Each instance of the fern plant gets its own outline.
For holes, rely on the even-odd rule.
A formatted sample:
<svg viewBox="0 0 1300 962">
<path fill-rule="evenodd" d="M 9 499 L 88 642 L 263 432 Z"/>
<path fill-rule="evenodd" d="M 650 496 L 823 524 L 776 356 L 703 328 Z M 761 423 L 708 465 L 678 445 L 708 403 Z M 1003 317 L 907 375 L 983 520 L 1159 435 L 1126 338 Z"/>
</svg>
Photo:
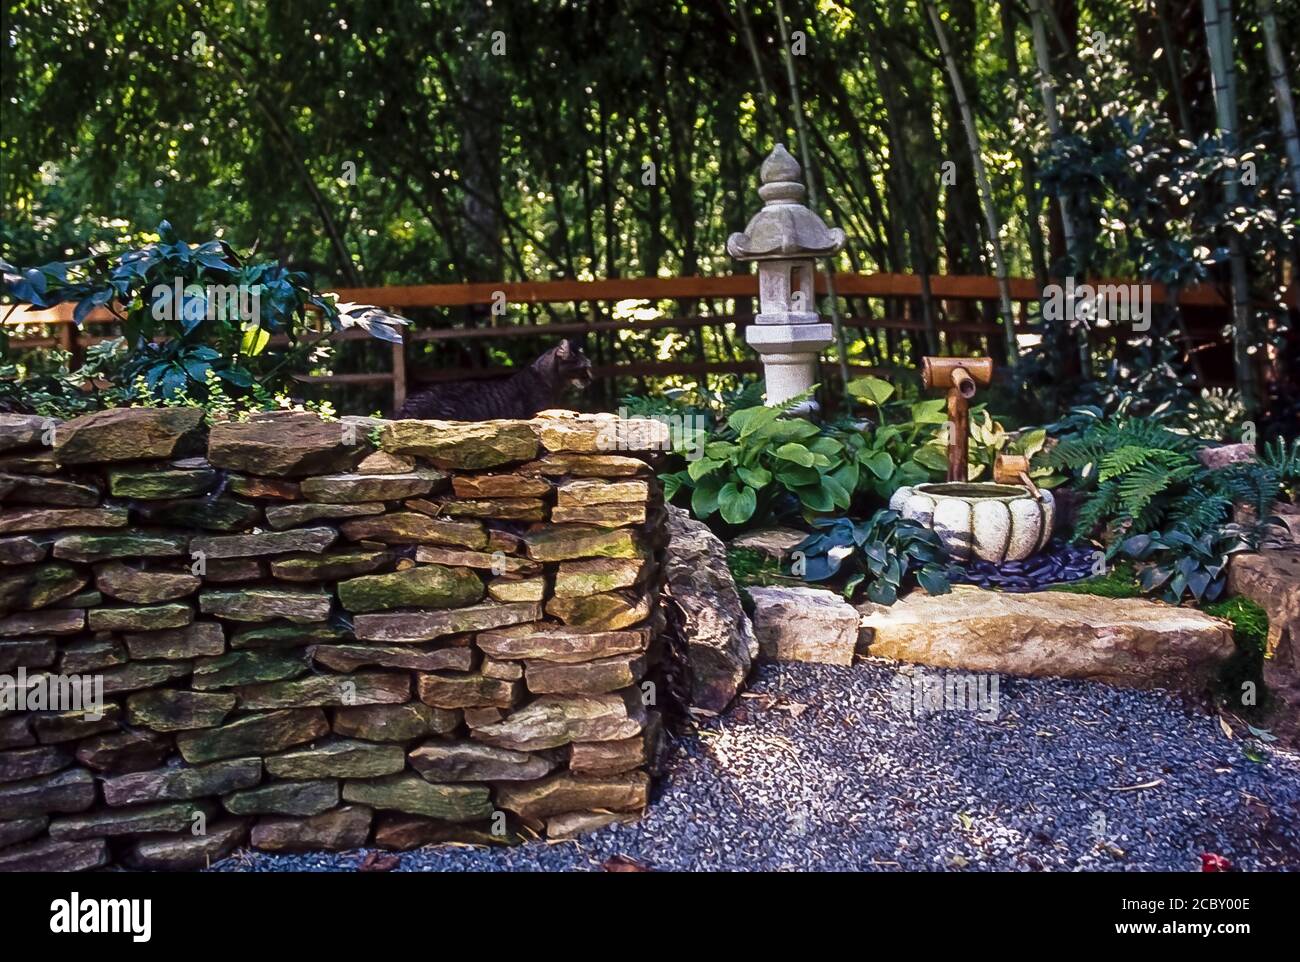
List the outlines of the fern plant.
<svg viewBox="0 0 1300 962">
<path fill-rule="evenodd" d="M 1259 463 L 1274 472 L 1281 487 L 1293 502 L 1300 493 L 1300 437 L 1294 438 L 1288 443 L 1280 437 L 1264 444 L 1259 459 Z"/>
<path fill-rule="evenodd" d="M 1044 459 L 1051 467 L 1074 472 L 1077 490 L 1086 497 L 1078 512 L 1075 528 L 1076 537 L 1087 537 L 1100 528 L 1110 534 L 1157 530 L 1162 527 L 1180 527 L 1192 507 L 1183 501 L 1189 481 L 1204 471 L 1195 457 L 1196 441 L 1146 420 L 1110 419 L 1096 422 L 1076 438 L 1059 443 Z"/>
</svg>

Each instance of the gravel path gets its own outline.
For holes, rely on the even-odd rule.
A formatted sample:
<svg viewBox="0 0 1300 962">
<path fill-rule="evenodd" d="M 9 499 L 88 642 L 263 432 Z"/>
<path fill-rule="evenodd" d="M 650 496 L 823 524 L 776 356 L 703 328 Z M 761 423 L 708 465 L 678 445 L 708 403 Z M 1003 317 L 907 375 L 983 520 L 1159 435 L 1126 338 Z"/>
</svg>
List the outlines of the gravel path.
<svg viewBox="0 0 1300 962">
<path fill-rule="evenodd" d="M 446 846 L 401 853 L 400 871 L 592 869 L 617 854 L 661 870 L 758 869 L 815 870 L 1200 870 L 1200 853 L 1218 852 L 1240 869 L 1300 869 L 1300 756 L 1266 749 L 1258 762 L 1255 739 L 1227 738 L 1216 719 L 1172 693 L 1122 690 L 1090 683 L 1001 678 L 996 713 L 949 710 L 914 718 L 900 709 L 893 695 L 898 666 L 870 660 L 850 668 L 807 665 L 761 665 L 745 697 L 729 715 L 678 742 L 644 820 L 634 826 L 614 826 L 573 843 L 533 843 L 493 851 Z M 244 852 L 213 866 L 213 870 L 354 870 L 365 851 L 289 856 Z"/>
</svg>

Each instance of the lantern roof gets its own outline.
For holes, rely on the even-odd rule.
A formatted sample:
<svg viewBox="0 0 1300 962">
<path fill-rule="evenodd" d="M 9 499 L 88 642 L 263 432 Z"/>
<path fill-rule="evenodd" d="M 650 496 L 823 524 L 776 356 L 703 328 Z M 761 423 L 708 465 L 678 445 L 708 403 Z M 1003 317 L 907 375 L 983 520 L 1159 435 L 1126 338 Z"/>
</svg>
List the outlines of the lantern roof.
<svg viewBox="0 0 1300 962">
<path fill-rule="evenodd" d="M 750 221 L 744 231 L 731 234 L 727 243 L 728 253 L 738 260 L 760 260 L 789 259 L 830 255 L 842 250 L 846 235 L 842 229 L 828 227 L 818 215 L 803 204 L 807 191 L 802 181 L 800 165 L 782 144 L 777 144 L 760 168 L 761 185 L 757 191 L 766 204 Z"/>
</svg>

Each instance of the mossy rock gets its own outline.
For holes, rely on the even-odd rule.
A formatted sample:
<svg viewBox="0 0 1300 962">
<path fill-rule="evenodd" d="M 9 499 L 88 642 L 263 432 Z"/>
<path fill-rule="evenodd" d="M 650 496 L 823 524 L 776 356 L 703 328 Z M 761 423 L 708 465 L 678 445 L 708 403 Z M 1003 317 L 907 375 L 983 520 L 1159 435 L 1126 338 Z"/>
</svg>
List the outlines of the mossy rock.
<svg viewBox="0 0 1300 962">
<path fill-rule="evenodd" d="M 140 499 L 157 500 L 189 497 L 203 494 L 210 490 L 216 479 L 216 472 L 210 468 L 188 469 L 153 467 L 112 469 L 108 475 L 110 493 L 115 496 Z"/>
<path fill-rule="evenodd" d="M 453 608 L 473 604 L 483 597 L 484 585 L 472 570 L 429 564 L 387 574 L 369 575 L 338 583 L 337 592 L 343 607 L 352 612 L 370 612 L 410 607 L 431 608 Z"/>
</svg>

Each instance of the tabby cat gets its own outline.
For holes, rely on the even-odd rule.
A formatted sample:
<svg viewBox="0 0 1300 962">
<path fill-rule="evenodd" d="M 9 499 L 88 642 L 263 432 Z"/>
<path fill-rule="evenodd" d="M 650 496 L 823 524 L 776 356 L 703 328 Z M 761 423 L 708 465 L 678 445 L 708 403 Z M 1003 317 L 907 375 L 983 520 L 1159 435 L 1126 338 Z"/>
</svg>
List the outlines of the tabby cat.
<svg viewBox="0 0 1300 962">
<path fill-rule="evenodd" d="M 520 372 L 504 379 L 442 383 L 408 398 L 398 414 L 398 418 L 472 421 L 533 418 L 540 411 L 557 407 L 565 390 L 570 384 L 583 389 L 591 383 L 591 362 L 574 343 L 566 340 L 543 354 Z"/>
</svg>

